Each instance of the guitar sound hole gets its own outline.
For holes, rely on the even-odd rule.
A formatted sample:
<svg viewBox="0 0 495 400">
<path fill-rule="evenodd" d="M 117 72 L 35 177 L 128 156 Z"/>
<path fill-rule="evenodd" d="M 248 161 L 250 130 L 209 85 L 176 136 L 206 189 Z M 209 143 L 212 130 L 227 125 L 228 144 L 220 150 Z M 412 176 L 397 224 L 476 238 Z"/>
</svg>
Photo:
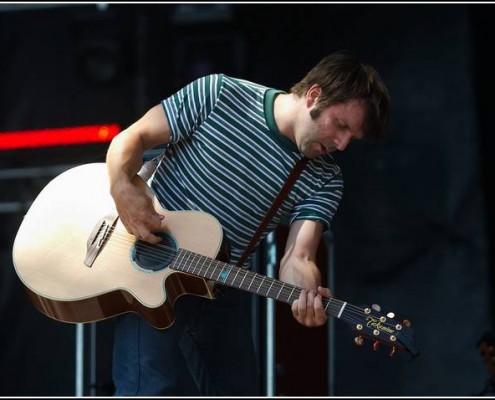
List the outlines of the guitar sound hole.
<svg viewBox="0 0 495 400">
<path fill-rule="evenodd" d="M 152 272 L 159 271 L 167 267 L 176 255 L 177 247 L 175 240 L 168 234 L 161 232 L 155 232 L 154 234 L 161 237 L 162 241 L 157 244 L 153 244 L 140 240 L 135 243 L 132 250 L 132 259 L 137 266 L 144 270 Z"/>
</svg>

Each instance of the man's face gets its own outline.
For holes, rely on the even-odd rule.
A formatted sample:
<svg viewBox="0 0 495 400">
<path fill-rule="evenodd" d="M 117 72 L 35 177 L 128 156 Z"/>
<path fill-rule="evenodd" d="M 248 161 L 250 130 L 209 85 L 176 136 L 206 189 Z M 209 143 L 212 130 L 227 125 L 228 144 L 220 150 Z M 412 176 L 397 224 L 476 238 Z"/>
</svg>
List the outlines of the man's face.
<svg viewBox="0 0 495 400">
<path fill-rule="evenodd" d="M 309 158 L 311 158 L 336 151 L 336 150 L 343 151 L 352 140 L 360 139 L 364 137 L 363 128 L 365 117 L 365 109 L 361 101 L 355 99 L 326 107 L 319 112 L 315 112 L 317 104 L 317 96 L 313 99 L 309 99 L 304 113 L 298 124 L 296 132 L 296 142 L 300 151 Z"/>
</svg>

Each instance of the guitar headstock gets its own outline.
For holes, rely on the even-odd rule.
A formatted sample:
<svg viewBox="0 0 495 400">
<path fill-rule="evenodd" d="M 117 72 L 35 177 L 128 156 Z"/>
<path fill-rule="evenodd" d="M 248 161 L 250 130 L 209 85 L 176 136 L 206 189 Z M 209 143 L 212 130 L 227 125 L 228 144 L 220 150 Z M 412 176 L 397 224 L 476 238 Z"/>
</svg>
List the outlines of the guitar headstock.
<svg viewBox="0 0 495 400">
<path fill-rule="evenodd" d="M 373 350 L 377 351 L 381 343 L 391 347 L 390 355 L 394 356 L 397 350 L 406 351 L 414 357 L 418 356 L 419 352 L 415 345 L 414 338 L 414 333 L 411 327 L 411 323 L 408 319 L 404 319 L 400 322 L 395 319 L 395 314 L 390 312 L 385 315 L 381 313 L 380 306 L 375 304 L 370 307 L 366 306 L 358 307 L 348 304 L 342 312 L 341 318 L 350 325 L 351 329 L 359 335 L 354 338 L 357 345 L 363 345 L 366 338 L 371 339 Z"/>
</svg>

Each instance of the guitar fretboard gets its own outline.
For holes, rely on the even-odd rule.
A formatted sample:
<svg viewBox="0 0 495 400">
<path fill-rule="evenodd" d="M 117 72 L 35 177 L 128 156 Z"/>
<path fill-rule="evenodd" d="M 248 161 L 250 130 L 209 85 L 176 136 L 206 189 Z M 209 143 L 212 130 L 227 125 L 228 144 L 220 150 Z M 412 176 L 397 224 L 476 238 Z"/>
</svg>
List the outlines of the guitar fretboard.
<svg viewBox="0 0 495 400">
<path fill-rule="evenodd" d="M 226 263 L 183 249 L 178 249 L 176 256 L 169 265 L 173 269 L 208 279 L 221 284 L 265 297 L 271 298 L 285 303 L 290 304 L 300 296 L 301 288 L 255 272 Z M 331 297 L 330 299 L 323 298 L 323 303 L 326 313 L 334 317 L 340 318 L 347 303 Z"/>
</svg>

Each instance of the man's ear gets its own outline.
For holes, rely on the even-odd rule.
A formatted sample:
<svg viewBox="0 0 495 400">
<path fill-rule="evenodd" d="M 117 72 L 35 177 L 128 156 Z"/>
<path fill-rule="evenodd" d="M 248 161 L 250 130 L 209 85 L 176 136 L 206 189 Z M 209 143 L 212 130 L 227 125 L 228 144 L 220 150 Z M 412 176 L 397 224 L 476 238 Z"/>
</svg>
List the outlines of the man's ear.
<svg viewBox="0 0 495 400">
<path fill-rule="evenodd" d="M 313 106 L 316 102 L 321 93 L 321 87 L 317 84 L 313 84 L 308 90 L 306 93 L 306 99 L 308 108 L 309 107 Z"/>
</svg>

